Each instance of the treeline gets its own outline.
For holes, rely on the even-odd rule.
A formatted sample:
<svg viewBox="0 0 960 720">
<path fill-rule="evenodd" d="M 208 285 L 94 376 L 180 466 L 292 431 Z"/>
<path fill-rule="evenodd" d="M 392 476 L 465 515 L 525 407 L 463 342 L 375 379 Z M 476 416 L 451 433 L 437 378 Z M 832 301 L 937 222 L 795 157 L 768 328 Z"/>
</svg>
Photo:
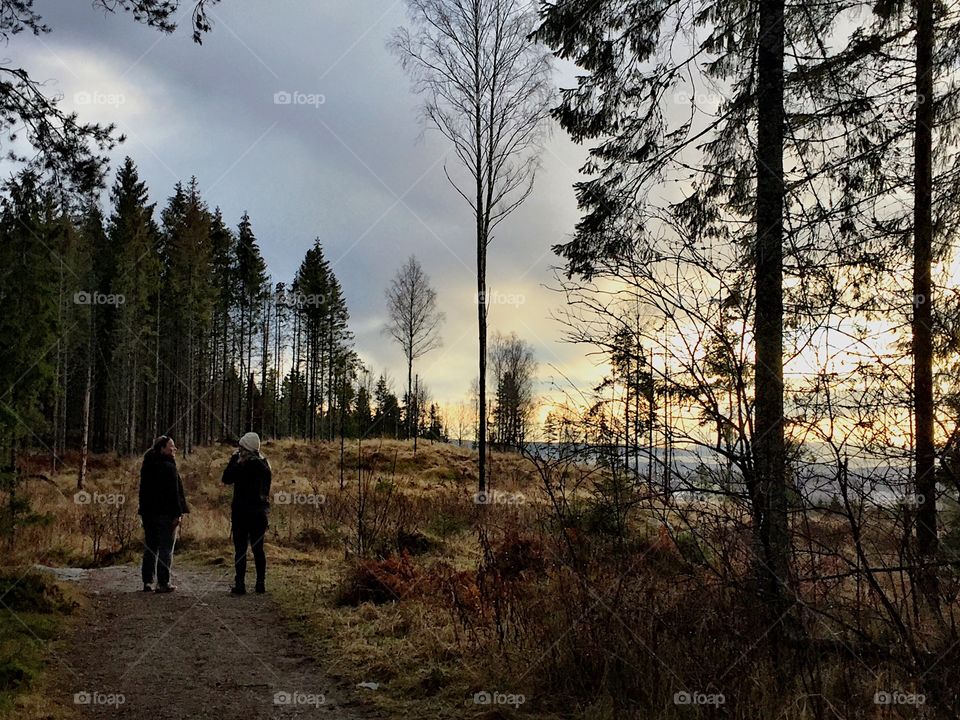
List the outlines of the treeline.
<svg viewBox="0 0 960 720">
<path fill-rule="evenodd" d="M 5 456 L 11 459 L 19 443 L 48 449 L 56 459 L 68 448 L 137 453 L 159 434 L 171 434 L 187 452 L 192 445 L 234 439 L 249 429 L 273 437 L 329 438 L 370 434 L 401 435 L 405 411 L 383 378 L 376 388 L 354 349 L 343 291 L 318 239 L 309 249 L 291 283 L 271 281 L 248 213 L 232 228 L 217 208 L 209 209 L 195 180 L 177 184 L 159 212 L 130 157 L 117 171 L 106 210 L 95 202 L 75 209 L 28 171 L 6 183 L 0 213 L 3 325 L 7 356 L 3 371 L 0 428 Z M 445 437 L 437 406 L 428 404 L 424 390 L 416 407 L 418 432 L 438 439 Z"/>
</svg>

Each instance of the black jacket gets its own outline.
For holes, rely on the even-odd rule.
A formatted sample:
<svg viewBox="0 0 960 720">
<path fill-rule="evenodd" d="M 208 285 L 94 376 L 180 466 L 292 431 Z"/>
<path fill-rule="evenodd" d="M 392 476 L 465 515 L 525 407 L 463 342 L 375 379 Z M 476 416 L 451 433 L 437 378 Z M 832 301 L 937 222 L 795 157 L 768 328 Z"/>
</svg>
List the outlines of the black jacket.
<svg viewBox="0 0 960 720">
<path fill-rule="evenodd" d="M 222 479 L 224 484 L 233 485 L 234 489 L 232 505 L 232 512 L 237 513 L 268 512 L 270 504 L 270 493 L 272 478 L 272 473 L 269 463 L 266 458 L 252 455 L 241 461 L 239 453 L 234 453 L 224 471 Z"/>
<path fill-rule="evenodd" d="M 189 512 L 184 493 L 183 485 L 174 459 L 152 450 L 145 454 L 140 472 L 139 499 L 138 514 L 142 516 L 155 516 L 160 515 L 176 517 Z"/>
</svg>

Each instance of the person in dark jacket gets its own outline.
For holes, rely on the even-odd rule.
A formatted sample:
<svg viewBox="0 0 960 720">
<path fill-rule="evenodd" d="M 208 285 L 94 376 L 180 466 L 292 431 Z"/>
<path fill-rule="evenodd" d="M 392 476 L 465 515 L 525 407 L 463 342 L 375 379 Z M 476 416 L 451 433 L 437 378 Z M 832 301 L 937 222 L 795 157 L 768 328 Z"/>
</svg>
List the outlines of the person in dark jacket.
<svg viewBox="0 0 960 720">
<path fill-rule="evenodd" d="M 266 559 L 263 545 L 268 523 L 269 502 L 272 477 L 270 463 L 260 452 L 260 438 L 256 433 L 250 432 L 240 438 L 238 450 L 231 456 L 222 478 L 224 484 L 233 485 L 233 496 L 231 512 L 232 533 L 235 552 L 235 581 L 229 592 L 242 595 L 246 592 L 245 580 L 248 545 L 252 550 L 256 571 L 256 592 L 265 593 L 265 581 Z"/>
<path fill-rule="evenodd" d="M 144 456 L 140 472 L 139 499 L 139 511 L 144 529 L 144 550 L 141 570 L 144 592 L 151 591 L 155 577 L 157 581 L 156 593 L 171 592 L 176 589 L 170 582 L 170 572 L 177 528 L 180 524 L 182 515 L 189 512 L 175 458 L 177 448 L 173 439 L 167 436 L 160 436 Z"/>
</svg>

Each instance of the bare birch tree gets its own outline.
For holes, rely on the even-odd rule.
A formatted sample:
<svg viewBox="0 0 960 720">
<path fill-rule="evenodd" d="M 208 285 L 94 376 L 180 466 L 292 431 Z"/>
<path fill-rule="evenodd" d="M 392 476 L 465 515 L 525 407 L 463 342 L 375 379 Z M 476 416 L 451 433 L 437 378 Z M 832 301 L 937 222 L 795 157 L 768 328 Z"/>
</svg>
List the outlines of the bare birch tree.
<svg viewBox="0 0 960 720">
<path fill-rule="evenodd" d="M 459 181 L 445 165 L 446 178 L 473 210 L 476 226 L 478 330 L 479 348 L 479 491 L 485 491 L 486 410 L 487 250 L 496 227 L 530 195 L 537 170 L 540 145 L 553 94 L 550 55 L 528 40 L 535 22 L 534 7 L 525 0 L 406 0 L 411 24 L 396 33 L 390 45 L 414 81 L 417 92 L 424 97 L 424 117 L 450 141 L 467 179 Z"/>
<path fill-rule="evenodd" d="M 409 438 L 416 429 L 410 410 L 414 406 L 413 383 L 413 362 L 443 343 L 439 331 L 445 316 L 437 307 L 437 293 L 416 257 L 411 255 L 403 266 L 398 270 L 386 292 L 388 319 L 384 329 L 402 348 L 406 359 L 408 380 L 406 397 L 407 409 L 406 427 Z"/>
</svg>

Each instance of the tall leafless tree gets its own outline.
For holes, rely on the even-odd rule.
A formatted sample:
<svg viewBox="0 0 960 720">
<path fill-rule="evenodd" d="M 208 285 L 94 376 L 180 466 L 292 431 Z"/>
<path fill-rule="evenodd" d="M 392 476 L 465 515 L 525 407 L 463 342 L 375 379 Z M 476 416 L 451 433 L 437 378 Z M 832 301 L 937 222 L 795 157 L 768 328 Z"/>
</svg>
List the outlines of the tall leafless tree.
<svg viewBox="0 0 960 720">
<path fill-rule="evenodd" d="M 408 438 L 416 429 L 410 409 L 414 406 L 413 384 L 413 365 L 415 360 L 441 345 L 442 341 L 439 331 L 445 316 L 438 308 L 436 292 L 415 256 L 411 255 L 403 266 L 398 270 L 386 292 L 388 319 L 384 329 L 403 349 L 407 363 L 408 377 L 406 400 L 407 404 L 407 416 L 406 421 Z"/>
<path fill-rule="evenodd" d="M 530 195 L 538 166 L 540 145 L 552 98 L 550 55 L 528 40 L 535 21 L 533 5 L 525 0 L 407 0 L 411 26 L 397 30 L 391 46 L 414 81 L 417 92 L 424 97 L 424 116 L 437 129 L 451 142 L 467 179 L 457 180 L 445 166 L 447 179 L 473 210 L 476 226 L 479 363 L 479 490 L 486 490 L 485 454 L 486 450 L 486 335 L 488 314 L 486 272 L 487 250 L 496 227 Z"/>
</svg>

